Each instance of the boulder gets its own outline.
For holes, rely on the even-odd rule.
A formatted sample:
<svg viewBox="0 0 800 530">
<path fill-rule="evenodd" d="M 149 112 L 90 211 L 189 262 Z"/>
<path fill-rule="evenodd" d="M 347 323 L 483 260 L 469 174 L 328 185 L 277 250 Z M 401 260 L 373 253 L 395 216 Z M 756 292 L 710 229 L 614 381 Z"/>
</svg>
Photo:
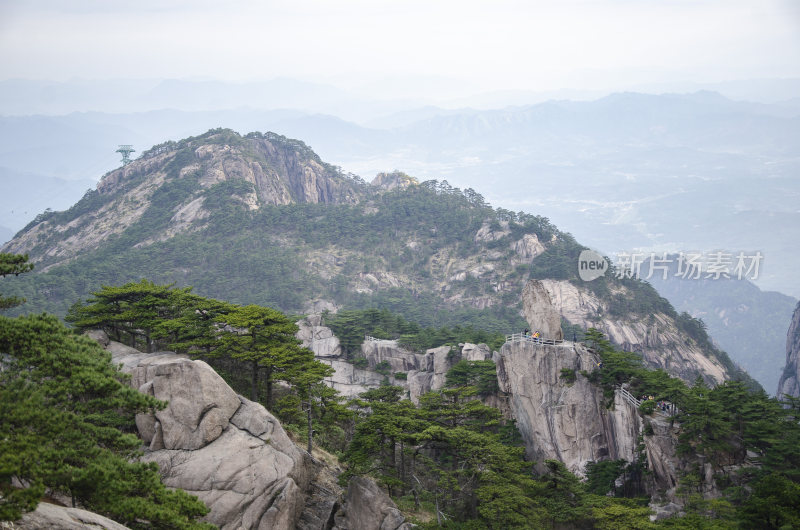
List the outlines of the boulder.
<svg viewBox="0 0 800 530">
<path fill-rule="evenodd" d="M 332 367 L 336 371 L 332 375 L 324 380 L 325 383 L 339 392 L 344 396 L 349 397 L 355 396 L 372 388 L 377 388 L 384 380 L 384 376 L 372 371 L 357 368 L 352 364 L 343 360 L 321 358 L 320 361 Z"/>
<path fill-rule="evenodd" d="M 383 362 L 389 363 L 392 372 L 409 372 L 407 371 L 418 369 L 418 363 L 416 355 L 412 352 L 400 347 L 395 340 L 367 340 L 362 343 L 361 348 L 363 354 L 369 364 L 369 368 L 373 370 Z"/>
<path fill-rule="evenodd" d="M 511 247 L 516 254 L 526 263 L 530 263 L 535 258 L 545 251 L 545 247 L 539 240 L 536 234 L 525 234 L 521 239 L 516 241 L 511 244 Z"/>
<path fill-rule="evenodd" d="M 463 343 L 461 354 L 463 360 L 472 361 L 483 361 L 492 359 L 492 353 L 488 346 L 482 343 L 481 344 Z"/>
<path fill-rule="evenodd" d="M 130 370 L 132 387 L 169 403 L 166 408 L 153 414 L 137 414 L 137 425 L 145 442 L 150 444 L 155 434 L 155 422 L 159 423 L 163 438 L 163 447 L 167 449 L 196 450 L 217 439 L 227 427 L 229 420 L 242 404 L 236 394 L 212 368 L 203 361 L 195 361 L 172 354 L 149 354 Z"/>
<path fill-rule="evenodd" d="M 388 495 L 371 479 L 366 477 L 352 477 L 349 482 L 342 509 L 336 516 L 334 530 L 410 530 L 413 526 L 405 522 L 405 518 Z"/>
<path fill-rule="evenodd" d="M 211 509 L 205 520 L 225 530 L 244 528 L 252 529 L 295 528 L 303 511 L 311 472 L 307 455 L 294 445 L 276 418 L 262 406 L 237 395 L 207 363 L 166 352 L 152 354 L 134 353 L 111 343 L 109 349 L 118 353 L 113 355 L 113 361 L 122 365 L 124 371 L 131 374 L 131 385 L 169 403 L 167 408 L 154 414 L 139 414 L 136 419 L 140 434 L 150 447 L 142 457 L 142 461 L 158 463 L 164 484 L 170 487 L 183 489 L 199 498 Z"/>
</svg>

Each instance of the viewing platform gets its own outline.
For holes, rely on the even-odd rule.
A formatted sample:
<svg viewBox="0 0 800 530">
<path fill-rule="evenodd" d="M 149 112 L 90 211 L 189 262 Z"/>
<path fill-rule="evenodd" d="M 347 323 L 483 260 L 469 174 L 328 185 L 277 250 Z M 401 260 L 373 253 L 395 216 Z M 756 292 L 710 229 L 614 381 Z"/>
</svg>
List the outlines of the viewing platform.
<svg viewBox="0 0 800 530">
<path fill-rule="evenodd" d="M 522 342 L 528 342 L 546 345 L 561 346 L 569 346 L 571 343 L 565 341 L 560 339 L 559 340 L 540 337 L 534 337 L 529 334 L 519 333 L 514 333 L 505 337 L 505 343 Z"/>
</svg>

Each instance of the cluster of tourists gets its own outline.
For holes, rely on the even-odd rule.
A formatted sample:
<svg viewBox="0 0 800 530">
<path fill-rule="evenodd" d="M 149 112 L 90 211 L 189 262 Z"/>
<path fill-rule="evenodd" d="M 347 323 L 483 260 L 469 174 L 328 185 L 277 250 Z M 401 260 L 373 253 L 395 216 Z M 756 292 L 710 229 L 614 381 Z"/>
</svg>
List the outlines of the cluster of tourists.
<svg viewBox="0 0 800 530">
<path fill-rule="evenodd" d="M 541 337 L 541 335 L 539 331 L 535 331 L 532 335 L 530 331 L 527 327 L 524 331 L 524 336 L 532 338 L 534 342 L 538 342 Z"/>
<path fill-rule="evenodd" d="M 656 408 L 666 414 L 671 414 L 675 412 L 675 406 L 671 403 L 667 401 L 661 400 L 656 403 Z M 655 401 L 655 397 L 652 395 L 643 395 L 641 399 L 643 401 Z"/>
</svg>

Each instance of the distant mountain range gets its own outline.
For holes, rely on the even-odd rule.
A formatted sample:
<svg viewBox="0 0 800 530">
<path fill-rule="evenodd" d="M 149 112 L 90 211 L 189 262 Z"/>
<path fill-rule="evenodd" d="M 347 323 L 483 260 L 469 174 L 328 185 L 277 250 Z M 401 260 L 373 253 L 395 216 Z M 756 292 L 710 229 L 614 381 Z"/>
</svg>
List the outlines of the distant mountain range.
<svg viewBox="0 0 800 530">
<path fill-rule="evenodd" d="M 366 127 L 328 115 L 288 110 L 263 111 L 248 109 L 196 112 L 167 110 L 133 114 L 78 113 L 61 116 L 0 117 L 0 167 L 69 179 L 95 179 L 118 165 L 117 144 L 129 143 L 140 149 L 173 138 L 187 137 L 221 125 L 237 130 L 269 130 L 306 140 L 325 160 L 366 178 L 386 169 L 399 169 L 421 177 L 445 178 L 457 186 L 486 189 L 489 200 L 510 209 L 541 213 L 606 254 L 641 247 L 676 251 L 694 249 L 762 250 L 765 264 L 759 287 L 800 297 L 800 280 L 793 270 L 800 219 L 796 206 L 800 197 L 796 176 L 800 170 L 800 106 L 731 101 L 711 92 L 684 95 L 617 94 L 589 102 L 557 101 L 492 111 L 438 109 L 434 107 L 391 113 Z"/>
</svg>

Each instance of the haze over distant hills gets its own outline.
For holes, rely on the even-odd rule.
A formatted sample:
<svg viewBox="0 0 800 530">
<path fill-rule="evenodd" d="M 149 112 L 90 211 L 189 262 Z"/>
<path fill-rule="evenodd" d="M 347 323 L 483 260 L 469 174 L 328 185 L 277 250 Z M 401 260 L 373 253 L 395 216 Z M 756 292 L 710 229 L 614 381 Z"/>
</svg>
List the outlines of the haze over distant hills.
<svg viewBox="0 0 800 530">
<path fill-rule="evenodd" d="M 606 254 L 640 247 L 675 251 L 694 249 L 760 250 L 766 255 L 758 286 L 800 297 L 800 281 L 793 272 L 795 230 L 800 224 L 796 178 L 800 148 L 800 107 L 790 103 L 770 104 L 733 101 L 714 93 L 702 92 L 686 95 L 614 94 L 591 102 L 555 101 L 497 110 L 447 109 L 434 106 L 409 107 L 397 102 L 384 115 L 364 102 L 364 113 L 372 116 L 367 126 L 315 111 L 249 109 L 198 111 L 161 110 L 127 114 L 77 113 L 60 116 L 0 117 L 0 167 L 69 179 L 96 179 L 119 164 L 116 144 L 130 143 L 141 150 L 170 138 L 185 137 L 219 126 L 240 130 L 268 130 L 304 139 L 325 159 L 369 180 L 376 172 L 398 168 L 420 177 L 445 178 L 457 186 L 488 190 L 486 198 L 503 207 L 543 214 Z M 277 82 L 261 87 L 275 98 L 265 104 L 303 105 L 324 93 L 330 97 L 318 99 L 317 109 L 336 99 L 323 85 Z M 167 105 L 182 87 L 209 87 L 213 83 L 166 82 L 151 90 Z M 184 103 L 212 101 L 202 90 Z M 241 85 L 238 101 L 248 101 L 249 85 Z M 32 218 L 32 214 L 11 228 L 20 228 Z M 0 93 L 8 90 L 11 82 L 0 83 Z M 780 86 L 794 88 L 793 81 Z"/>
</svg>

